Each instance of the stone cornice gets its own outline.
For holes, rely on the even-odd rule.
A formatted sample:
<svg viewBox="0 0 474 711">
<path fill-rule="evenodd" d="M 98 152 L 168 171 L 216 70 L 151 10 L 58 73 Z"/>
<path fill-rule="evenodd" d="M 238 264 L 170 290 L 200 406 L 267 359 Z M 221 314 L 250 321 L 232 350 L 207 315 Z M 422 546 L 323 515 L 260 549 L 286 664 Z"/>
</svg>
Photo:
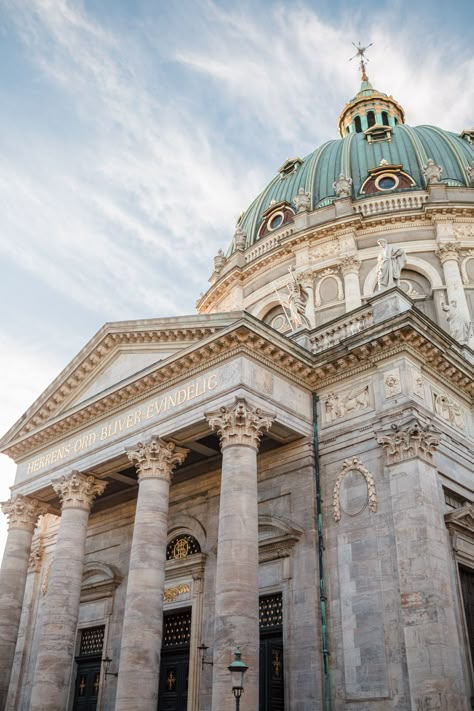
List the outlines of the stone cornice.
<svg viewBox="0 0 474 711">
<path fill-rule="evenodd" d="M 241 316 L 232 326 L 164 361 L 157 364 L 124 384 L 45 423 L 32 432 L 25 431 L 17 437 L 4 437 L 3 451 L 15 459 L 22 459 L 44 447 L 116 413 L 144 398 L 173 387 L 182 381 L 240 355 L 245 356 L 309 390 L 317 390 L 339 380 L 371 369 L 379 362 L 396 354 L 409 353 L 423 364 L 423 369 L 442 379 L 465 398 L 474 396 L 473 368 L 462 354 L 462 349 L 443 331 L 417 310 L 412 309 L 360 331 L 337 344 L 312 355 L 305 349 L 248 315 Z"/>
<path fill-rule="evenodd" d="M 356 232 L 358 240 L 366 233 L 370 234 L 382 227 L 386 230 L 393 231 L 401 228 L 416 229 L 425 226 L 432 226 L 434 221 L 464 219 L 470 216 L 474 217 L 474 205 L 467 204 L 433 203 L 426 201 L 422 208 L 402 209 L 367 215 L 357 212 L 351 215 L 335 216 L 331 213 L 323 224 L 310 225 L 297 232 L 293 231 L 275 241 L 275 235 L 266 239 L 273 240 L 273 248 L 265 250 L 265 240 L 254 242 L 243 254 L 248 254 L 261 248 L 261 253 L 244 266 L 234 266 L 224 273 L 197 302 L 197 308 L 202 314 L 212 310 L 223 295 L 236 283 L 247 284 L 251 277 L 271 265 L 276 265 L 288 258 L 296 246 L 306 241 L 312 246 L 323 243 L 328 239 L 337 239 L 352 231 Z M 356 201 L 353 205 L 354 211 L 356 206 L 361 201 Z M 426 194 L 421 190 L 415 194 Z"/>
<path fill-rule="evenodd" d="M 59 413 L 64 406 L 99 367 L 109 359 L 111 354 L 121 347 L 140 344 L 147 345 L 157 344 L 161 346 L 174 344 L 182 347 L 199 342 L 231 324 L 240 313 L 233 314 L 206 316 L 194 316 L 174 319 L 169 318 L 105 324 L 99 331 L 34 403 L 14 426 L 0 441 L 0 448 L 7 438 L 22 436 L 36 429 Z"/>
</svg>

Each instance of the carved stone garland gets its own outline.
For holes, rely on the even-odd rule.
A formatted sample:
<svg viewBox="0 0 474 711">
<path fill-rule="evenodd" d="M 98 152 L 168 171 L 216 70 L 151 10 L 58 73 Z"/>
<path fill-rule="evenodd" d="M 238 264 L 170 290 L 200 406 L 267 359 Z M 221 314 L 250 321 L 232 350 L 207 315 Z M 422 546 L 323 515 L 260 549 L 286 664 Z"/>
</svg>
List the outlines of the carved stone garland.
<svg viewBox="0 0 474 711">
<path fill-rule="evenodd" d="M 439 443 L 439 433 L 433 429 L 431 425 L 422 425 L 419 420 L 415 418 L 409 422 L 402 425 L 393 424 L 389 432 L 376 435 L 378 443 L 384 447 L 387 460 L 387 464 L 394 464 L 413 457 L 419 457 L 430 463 L 434 452 Z"/>
<path fill-rule="evenodd" d="M 249 405 L 244 398 L 236 398 L 235 404 L 230 407 L 221 407 L 219 411 L 206 415 L 210 427 L 218 432 L 221 442 L 221 447 L 233 445 L 246 445 L 258 449 L 260 439 L 264 430 L 269 430 L 275 418 L 272 414 L 264 412 L 259 408 L 255 408 Z"/>
<path fill-rule="evenodd" d="M 377 510 L 377 500 L 375 482 L 373 476 L 357 457 L 344 460 L 341 471 L 336 481 L 333 492 L 333 514 L 335 521 L 339 521 L 341 517 L 340 490 L 341 484 L 345 476 L 351 471 L 357 471 L 363 476 L 367 484 L 368 494 L 368 502 L 369 510 L 375 513 Z"/>
<path fill-rule="evenodd" d="M 129 460 L 135 464 L 138 474 L 139 481 L 148 478 L 160 478 L 170 481 L 172 472 L 177 465 L 183 463 L 188 453 L 187 449 L 179 447 L 172 442 L 165 442 L 155 435 L 146 443 L 139 442 L 136 447 L 127 449 L 127 453 Z"/>
</svg>

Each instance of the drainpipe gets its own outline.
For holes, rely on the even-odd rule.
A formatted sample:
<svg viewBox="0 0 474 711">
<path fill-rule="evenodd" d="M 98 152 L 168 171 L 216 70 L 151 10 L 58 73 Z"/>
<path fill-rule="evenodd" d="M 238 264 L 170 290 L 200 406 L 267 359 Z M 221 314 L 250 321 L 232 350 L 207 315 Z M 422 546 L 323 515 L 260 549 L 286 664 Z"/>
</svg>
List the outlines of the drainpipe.
<svg viewBox="0 0 474 711">
<path fill-rule="evenodd" d="M 320 464 L 319 457 L 318 421 L 317 412 L 317 406 L 319 399 L 316 393 L 312 392 L 313 408 L 313 435 L 315 470 L 316 500 L 318 539 L 319 577 L 319 591 L 322 645 L 324 676 L 324 711 L 331 711 L 331 699 L 328 644 L 327 633 L 326 599 L 325 592 L 324 563 L 324 548 L 322 519 L 321 496 Z"/>
</svg>

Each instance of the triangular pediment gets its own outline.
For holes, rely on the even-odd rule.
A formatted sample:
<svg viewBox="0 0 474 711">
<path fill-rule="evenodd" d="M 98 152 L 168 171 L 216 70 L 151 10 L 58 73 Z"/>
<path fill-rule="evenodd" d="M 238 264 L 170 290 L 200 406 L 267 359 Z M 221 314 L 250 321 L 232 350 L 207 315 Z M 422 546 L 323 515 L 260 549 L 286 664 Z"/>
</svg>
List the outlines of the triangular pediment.
<svg viewBox="0 0 474 711">
<path fill-rule="evenodd" d="M 145 348 L 141 346 L 118 347 L 116 352 L 112 353 L 102 367 L 92 371 L 90 377 L 86 379 L 80 391 L 75 393 L 73 397 L 65 402 L 59 413 L 66 412 L 81 403 L 85 402 L 118 385 L 132 376 L 139 373 L 148 367 L 173 355 L 183 348 L 183 346 L 173 348 L 169 345 L 162 345 L 157 344 L 151 347 Z"/>
<path fill-rule="evenodd" d="M 470 535 L 474 537 L 474 504 L 468 504 L 445 515 L 445 521 L 448 528 L 452 528 Z"/>
<path fill-rule="evenodd" d="M 12 441 L 29 436 L 62 416 L 71 416 L 86 405 L 102 399 L 107 395 L 120 389 L 178 355 L 182 351 L 186 351 L 200 342 L 212 337 L 229 326 L 242 316 L 241 311 L 221 315 L 206 315 L 121 322 L 107 324 L 98 332 L 7 433 L 0 441 L 0 449 L 5 450 Z"/>
</svg>

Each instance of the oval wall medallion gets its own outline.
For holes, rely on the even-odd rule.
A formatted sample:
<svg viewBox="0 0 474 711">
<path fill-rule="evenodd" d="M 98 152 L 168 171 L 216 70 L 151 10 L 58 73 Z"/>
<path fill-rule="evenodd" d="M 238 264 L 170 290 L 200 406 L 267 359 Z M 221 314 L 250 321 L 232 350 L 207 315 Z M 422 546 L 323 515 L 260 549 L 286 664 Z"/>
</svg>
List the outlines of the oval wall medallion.
<svg viewBox="0 0 474 711">
<path fill-rule="evenodd" d="M 341 511 L 350 516 L 355 516 L 361 513 L 368 505 L 370 511 L 376 512 L 377 508 L 377 504 L 375 484 L 374 478 L 358 458 L 354 458 L 343 461 L 343 466 L 334 486 L 333 497 L 333 513 L 335 521 L 339 521 L 341 517 Z"/>
</svg>

